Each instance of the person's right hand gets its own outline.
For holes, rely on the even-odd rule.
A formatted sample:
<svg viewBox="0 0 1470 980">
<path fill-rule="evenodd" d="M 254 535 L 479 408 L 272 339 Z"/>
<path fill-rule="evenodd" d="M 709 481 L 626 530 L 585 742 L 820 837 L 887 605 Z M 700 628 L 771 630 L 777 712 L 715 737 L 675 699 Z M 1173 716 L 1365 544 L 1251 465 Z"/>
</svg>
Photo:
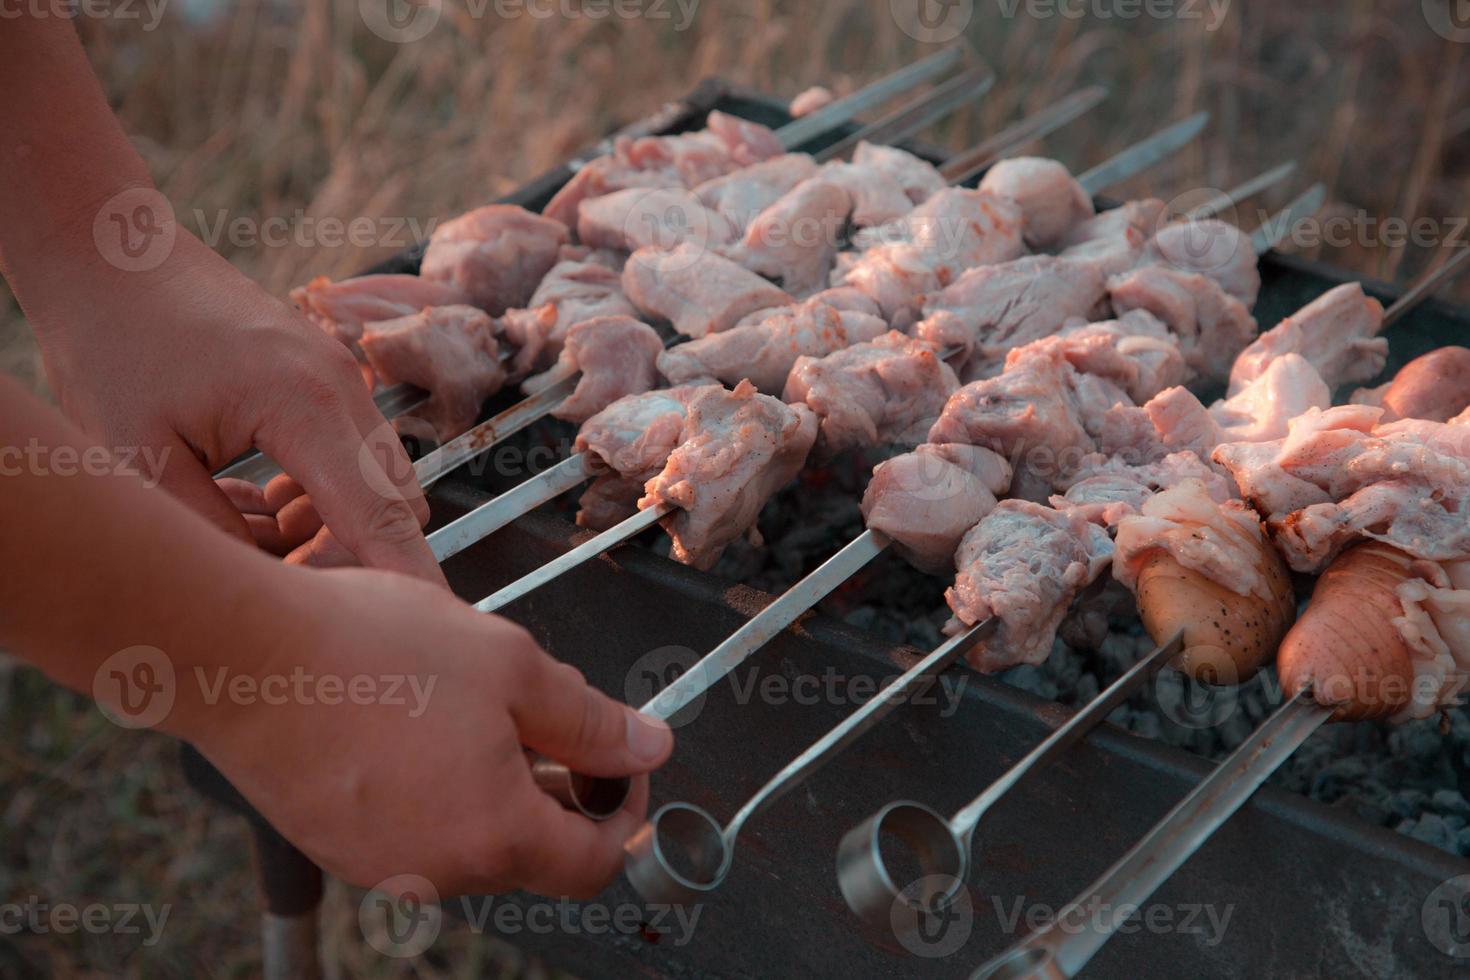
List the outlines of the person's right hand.
<svg viewBox="0 0 1470 980">
<path fill-rule="evenodd" d="M 417 717 L 415 695 L 404 683 L 405 704 L 265 704 L 183 703 L 176 709 L 179 733 L 195 743 L 277 829 L 326 870 L 354 884 L 370 887 L 401 873 L 426 877 L 443 896 L 518 890 L 585 898 L 596 894 L 621 868 L 623 843 L 643 821 L 647 805 L 647 778 L 637 778 L 627 808 L 603 824 L 567 811 L 534 784 L 523 746 L 589 775 L 614 777 L 646 774 L 663 763 L 673 749 L 669 728 L 590 688 L 579 672 L 542 652 L 523 629 L 502 618 L 476 612 L 444 591 L 398 575 L 358 569 L 327 571 L 276 566 L 288 580 L 284 610 L 279 645 L 261 655 L 252 672 L 258 677 L 292 674 L 297 668 L 317 677 L 416 676 L 427 694 Z"/>
</svg>

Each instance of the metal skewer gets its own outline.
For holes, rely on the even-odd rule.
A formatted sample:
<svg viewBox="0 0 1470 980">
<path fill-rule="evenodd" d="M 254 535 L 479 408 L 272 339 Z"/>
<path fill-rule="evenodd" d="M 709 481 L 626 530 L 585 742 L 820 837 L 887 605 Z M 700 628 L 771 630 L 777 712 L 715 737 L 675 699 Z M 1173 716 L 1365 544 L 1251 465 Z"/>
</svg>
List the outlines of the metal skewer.
<svg viewBox="0 0 1470 980">
<path fill-rule="evenodd" d="M 927 95 L 900 108 L 813 155 L 816 162 L 822 163 L 846 157 L 862 142 L 894 144 L 914 135 L 989 92 L 995 81 L 994 73 L 984 65 L 972 69 L 944 83 Z"/>
<path fill-rule="evenodd" d="M 1470 247 L 1461 247 L 1457 254 L 1438 268 L 1422 274 L 1407 288 L 1396 302 L 1384 312 L 1383 329 L 1396 323 L 1416 307 L 1431 297 L 1441 288 L 1464 271 L 1470 261 Z"/>
<path fill-rule="evenodd" d="M 843 836 L 837 858 L 838 883 L 850 907 L 860 916 L 874 923 L 890 923 L 915 933 L 924 917 L 951 904 L 968 879 L 975 830 L 988 811 L 1029 773 L 1051 762 L 1087 735 L 1183 649 L 1183 632 L 1145 657 L 968 804 L 947 819 L 921 802 L 893 801 Z M 901 888 L 885 860 L 881 843 L 885 835 L 902 840 L 918 859 L 927 894 L 917 896 L 912 885 Z M 906 912 L 901 920 L 893 914 L 898 908 Z"/>
<path fill-rule="evenodd" d="M 1110 94 L 1105 87 L 1093 86 L 1071 94 L 1048 108 L 1015 123 L 983 142 L 946 162 L 939 170 L 950 185 L 961 185 L 980 174 L 1009 151 L 1046 136 L 1079 117 L 1103 101 Z"/>
<path fill-rule="evenodd" d="M 685 802 L 663 805 L 625 846 L 625 870 L 632 884 L 647 901 L 659 903 L 695 901 L 719 887 L 731 868 L 736 837 L 746 823 L 816 771 L 880 721 L 911 695 L 928 690 L 937 676 L 995 630 L 995 620 L 985 620 L 940 645 L 791 762 L 755 793 L 723 827 L 703 809 Z"/>
<path fill-rule="evenodd" d="M 905 93 L 945 74 L 962 60 L 966 49 L 955 45 L 900 69 L 817 111 L 779 128 L 774 133 L 785 149 L 794 149 Z M 969 98 L 979 98 L 994 82 L 982 83 L 979 78 L 990 70 L 982 67 L 973 69 L 905 108 L 905 112 L 920 113 L 925 122 L 913 130 L 905 129 L 891 115 L 861 131 L 862 137 L 870 142 L 884 139 L 883 134 L 876 131 L 878 125 L 886 123 L 896 134 L 891 139 L 903 139 L 955 110 Z M 281 473 L 280 466 L 257 450 L 215 472 L 215 478 L 235 478 L 262 485 Z M 374 401 L 382 415 L 390 420 L 421 406 L 427 397 L 423 391 L 410 385 L 393 385 L 374 393 Z M 931 102 L 951 106 L 945 112 L 928 117 Z M 611 141 L 599 146 L 600 155 L 613 151 Z"/>
<path fill-rule="evenodd" d="M 1223 825 L 1307 738 L 1332 716 L 1332 709 L 1316 705 L 1304 691 L 1275 712 L 1131 850 L 1057 915 L 1054 922 L 982 966 L 972 976 L 972 980 L 1033 978 L 1051 980 L 1076 976 L 1126 919 L 1128 910 L 1136 910 Z M 1106 909 L 1105 915 L 1089 915 L 1088 909 Z"/>
<path fill-rule="evenodd" d="M 1217 216 L 1221 211 L 1234 206 L 1240 202 L 1261 192 L 1278 183 L 1295 171 L 1297 165 L 1295 161 L 1289 161 L 1278 166 L 1208 200 L 1184 213 L 1181 217 L 1188 220 L 1201 220 Z"/>
</svg>

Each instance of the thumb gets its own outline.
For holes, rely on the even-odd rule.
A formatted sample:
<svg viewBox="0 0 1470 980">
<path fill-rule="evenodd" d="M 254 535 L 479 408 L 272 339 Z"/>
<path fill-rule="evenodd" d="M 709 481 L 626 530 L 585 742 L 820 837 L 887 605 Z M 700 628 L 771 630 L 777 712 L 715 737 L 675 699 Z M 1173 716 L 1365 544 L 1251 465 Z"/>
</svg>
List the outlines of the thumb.
<svg viewBox="0 0 1470 980">
<path fill-rule="evenodd" d="M 527 658 L 522 678 L 512 691 L 509 706 L 523 745 L 588 776 L 616 777 L 650 772 L 662 764 L 673 750 L 673 734 L 664 722 L 642 714 L 592 688 L 578 670 L 539 651 Z"/>
</svg>

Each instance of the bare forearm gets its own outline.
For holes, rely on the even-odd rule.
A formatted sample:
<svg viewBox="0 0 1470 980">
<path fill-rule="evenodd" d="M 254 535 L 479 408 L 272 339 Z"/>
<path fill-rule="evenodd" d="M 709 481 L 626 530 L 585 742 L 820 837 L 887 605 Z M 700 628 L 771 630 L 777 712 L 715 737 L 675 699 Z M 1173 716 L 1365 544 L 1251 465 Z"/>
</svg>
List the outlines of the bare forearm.
<svg viewBox="0 0 1470 980">
<path fill-rule="evenodd" d="M 115 652 L 138 645 L 157 647 L 180 669 L 269 656 L 270 634 L 291 615 L 286 579 L 308 574 L 278 565 L 247 546 L 232 541 L 159 489 L 122 470 L 126 461 L 106 454 L 9 379 L 0 378 L 0 555 L 0 643 L 67 686 L 89 693 L 96 668 Z M 249 671 L 251 662 L 230 664 Z"/>
<path fill-rule="evenodd" d="M 26 15 L 7 20 L 0 36 L 0 138 L 0 269 L 28 311 L 45 304 L 48 296 L 64 294 L 66 283 L 78 284 L 85 276 L 117 274 L 93 242 L 94 222 L 106 203 L 128 188 L 152 186 L 147 169 L 110 110 L 70 22 L 63 17 Z M 39 317 L 38 327 L 45 328 L 48 317 Z"/>
</svg>

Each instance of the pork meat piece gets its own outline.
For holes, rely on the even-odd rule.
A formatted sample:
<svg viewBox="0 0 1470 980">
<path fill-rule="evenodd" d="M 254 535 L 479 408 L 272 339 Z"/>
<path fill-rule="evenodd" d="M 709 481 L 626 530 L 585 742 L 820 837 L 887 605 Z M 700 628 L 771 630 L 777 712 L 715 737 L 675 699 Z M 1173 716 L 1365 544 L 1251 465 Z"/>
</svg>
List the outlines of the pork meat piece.
<svg viewBox="0 0 1470 980">
<path fill-rule="evenodd" d="M 639 508 L 669 504 L 679 508 L 664 523 L 673 541 L 672 558 L 702 570 L 712 567 L 728 544 L 751 530 L 769 497 L 795 477 L 811 450 L 818 429 L 815 415 L 803 405 L 787 406 L 744 381 L 732 391 L 706 388 L 691 399 L 679 446 L 673 450 L 663 471 L 648 482 Z"/>
<path fill-rule="evenodd" d="M 872 299 L 895 329 L 906 329 L 930 294 L 945 290 L 975 268 L 1010 262 L 1025 251 L 1019 236 L 1019 211 L 1012 202 L 976 191 L 949 189 L 935 196 L 901 220 L 872 233 L 875 244 L 833 273 L 833 285 L 856 287 Z"/>
<path fill-rule="evenodd" d="M 1257 514 L 1240 500 L 1221 501 L 1205 482 L 1187 479 L 1148 498 L 1135 514 L 1123 518 L 1117 528 L 1113 572 L 1116 579 L 1136 594 L 1139 575 L 1147 559 L 1162 550 L 1179 563 L 1240 596 L 1255 596 L 1268 602 L 1278 601 L 1271 581 L 1260 562 L 1265 531 Z"/>
<path fill-rule="evenodd" d="M 1061 481 L 1061 489 L 1080 461 L 1098 447 L 1084 422 L 1082 402 L 1078 392 L 1078 371 L 1061 356 L 1034 356 L 1023 360 L 998 376 L 966 385 L 949 398 L 928 435 L 928 443 L 957 443 L 988 448 L 1006 458 L 1015 470 L 1011 490 L 1014 496 L 1044 502 Z"/>
<path fill-rule="evenodd" d="M 948 399 L 960 386 L 952 370 L 938 357 L 934 347 L 898 332 L 888 332 L 872 340 L 847 347 L 823 357 L 801 356 L 791 371 L 782 398 L 789 403 L 803 402 L 821 419 L 816 453 L 825 459 L 849 449 L 881 445 L 918 446 L 934 424 Z"/>
<path fill-rule="evenodd" d="M 852 161 L 857 168 L 887 177 L 902 190 L 913 205 L 921 205 L 948 187 L 948 183 L 935 166 L 915 155 L 897 147 L 863 141 L 854 150 Z"/>
<path fill-rule="evenodd" d="M 652 327 L 628 316 L 614 316 L 583 321 L 570 329 L 556 365 L 546 372 L 526 381 L 522 390 L 528 395 L 534 395 L 560 381 L 580 374 L 575 391 L 552 412 L 553 417 L 578 423 L 584 422 L 621 398 L 651 390 L 658 382 L 656 359 L 663 350 L 663 341 Z"/>
<path fill-rule="evenodd" d="M 1181 221 L 1164 226 L 1149 243 L 1142 261 L 1147 264 L 1159 264 L 1187 273 L 1198 273 L 1213 279 L 1228 293 L 1238 299 L 1249 309 L 1254 306 L 1261 284 L 1256 255 L 1250 236 L 1229 223 L 1214 218 L 1195 221 Z"/>
<path fill-rule="evenodd" d="M 372 369 L 387 384 L 407 383 L 428 391 L 430 398 L 412 414 L 431 423 L 441 444 L 472 427 L 485 400 L 502 388 L 508 375 L 501 361 L 494 320 L 482 310 L 463 305 L 429 308 L 402 318 L 368 324 L 360 343 Z"/>
<path fill-rule="evenodd" d="M 876 303 L 859 290 L 849 287 L 836 287 L 824 290 L 809 297 L 800 305 L 814 308 L 820 305 L 831 307 L 841 312 L 861 313 L 881 319 L 881 311 Z M 774 318 L 787 316 L 795 312 L 791 306 L 774 306 L 752 312 L 740 320 L 737 327 L 758 325 Z"/>
<path fill-rule="evenodd" d="M 1230 372 L 1230 394 L 1235 395 L 1265 373 L 1271 363 L 1287 353 L 1298 353 L 1313 366 L 1330 390 L 1334 390 L 1346 384 L 1362 382 L 1378 375 L 1386 364 L 1388 340 L 1378 336 L 1383 324 L 1384 309 L 1376 299 L 1366 296 L 1359 283 L 1347 283 L 1332 289 L 1264 333 L 1239 355 Z"/>
<path fill-rule="evenodd" d="M 1318 572 L 1350 543 L 1365 537 L 1382 541 L 1415 557 L 1433 562 L 1470 560 L 1470 428 L 1415 419 L 1379 425 L 1382 410 L 1367 406 L 1342 406 L 1324 411 L 1312 410 L 1292 420 L 1286 437 L 1267 443 L 1227 443 L 1218 448 L 1214 458 L 1230 470 L 1243 495 L 1267 516 L 1274 541 L 1295 571 Z"/>
<path fill-rule="evenodd" d="M 1024 663 L 1039 664 L 1050 655 L 1057 629 L 1075 598 L 1110 565 L 1114 547 L 1106 531 L 1073 512 L 1063 512 L 1027 501 L 1005 499 L 964 536 L 955 557 L 956 579 L 945 595 L 954 617 L 947 629 L 954 634 L 994 616 L 1000 622 L 991 638 L 968 653 L 966 658 L 978 671 L 993 672 Z"/>
<path fill-rule="evenodd" d="M 994 508 L 998 497 L 1008 492 L 1011 480 L 1011 466 L 999 455 L 981 447 L 958 444 L 926 444 L 877 465 L 862 499 L 862 511 L 867 527 L 892 537 L 894 550 L 921 571 L 938 576 L 954 569 L 954 558 L 963 536 Z"/>
<path fill-rule="evenodd" d="M 1168 454 L 1159 460 L 1133 465 L 1117 458 L 1100 454 L 1084 462 L 1078 473 L 1078 478 L 1063 495 L 1054 495 L 1050 505 L 1059 510 L 1073 509 L 1095 524 L 1114 530 L 1123 518 L 1138 513 L 1144 504 L 1157 493 L 1188 480 L 1199 481 L 1213 500 L 1222 503 L 1235 497 L 1235 488 L 1231 481 L 1191 451 Z"/>
<path fill-rule="evenodd" d="M 601 317 L 632 316 L 637 312 L 622 292 L 620 272 L 615 271 L 595 253 L 583 259 L 564 259 L 550 270 L 530 300 L 527 309 L 510 309 L 501 320 L 501 331 L 516 351 L 512 364 L 512 375 L 519 378 L 550 367 L 561 353 L 568 331 L 577 323 Z"/>
<path fill-rule="evenodd" d="M 803 355 L 822 356 L 880 336 L 887 331 L 887 324 L 876 316 L 839 310 L 815 299 L 796 306 L 778 307 L 766 318 L 672 347 L 658 356 L 658 370 L 672 385 L 713 378 L 732 386 L 747 378 L 762 392 L 776 395 L 784 389 L 792 368 Z"/>
<path fill-rule="evenodd" d="M 704 206 L 723 215 L 737 234 L 742 234 L 755 218 L 797 186 L 817 174 L 818 168 L 811 156 L 806 154 L 784 154 L 704 183 L 695 188 L 695 195 Z"/>
<path fill-rule="evenodd" d="M 614 143 L 613 152 L 588 162 L 549 202 L 543 213 L 569 227 L 577 227 L 581 204 L 606 194 L 630 188 L 693 188 L 702 183 L 783 153 L 779 139 L 766 127 L 717 112 L 710 113 L 706 130 L 669 136 L 619 137 Z"/>
<path fill-rule="evenodd" d="M 1324 409 L 1331 405 L 1331 391 L 1311 363 L 1294 352 L 1272 359 L 1262 374 L 1249 382 L 1228 398 L 1212 405 L 1210 410 L 1221 430 L 1221 441 L 1260 442 L 1285 436 L 1290 421 L 1313 408 Z"/>
<path fill-rule="evenodd" d="M 851 220 L 857 228 L 867 228 L 888 223 L 900 218 L 911 210 L 915 204 L 899 183 L 890 175 L 849 162 L 833 161 L 823 166 L 817 173 L 823 180 L 841 187 L 848 193 L 854 204 Z"/>
<path fill-rule="evenodd" d="M 455 285 L 406 274 L 365 275 L 335 283 L 324 276 L 315 277 L 305 286 L 290 290 L 290 299 L 312 322 L 354 351 L 367 323 L 390 320 L 416 313 L 427 307 L 470 305 L 470 297 Z"/>
<path fill-rule="evenodd" d="M 1201 376 L 1213 380 L 1224 380 L 1236 358 L 1257 335 L 1257 324 L 1245 304 L 1225 291 L 1215 280 L 1203 275 L 1185 272 L 1164 265 L 1145 265 L 1107 280 L 1108 293 L 1114 310 L 1120 314 L 1136 310 L 1147 311 L 1164 323 L 1177 338 L 1188 365 Z"/>
<path fill-rule="evenodd" d="M 662 470 L 671 451 L 678 445 L 690 399 L 700 388 L 684 386 L 625 396 L 582 424 L 575 443 L 576 452 L 590 454 L 606 471 L 597 476 L 579 501 L 582 509 L 577 516 L 578 525 L 599 530 L 610 528 L 635 512 L 645 484 Z"/>
<path fill-rule="evenodd" d="M 498 317 L 510 308 L 525 306 L 548 271 L 556 264 L 560 248 L 570 240 L 566 225 L 511 205 L 489 205 L 439 225 L 432 234 L 421 264 L 421 276 L 432 281 L 452 284 L 468 294 L 473 304 Z"/>
<path fill-rule="evenodd" d="M 1071 259 L 1091 261 L 1107 277 L 1124 273 L 1136 266 L 1147 244 L 1166 215 L 1164 202 L 1150 198 L 1127 202 L 1120 206 L 1101 213 L 1074 226 L 1059 242 L 1061 255 Z"/>
<path fill-rule="evenodd" d="M 1034 355 L 1057 356 L 1071 363 L 1080 373 L 1106 379 L 1125 391 L 1132 402 L 1143 403 L 1166 388 L 1179 385 L 1189 379 L 1190 374 L 1179 348 L 1163 324 L 1147 312 L 1135 311 L 1114 320 L 1093 323 L 1079 322 L 1065 326 L 1056 334 L 1014 349 L 1007 355 L 1006 368 Z"/>
<path fill-rule="evenodd" d="M 678 333 L 697 338 L 729 329 L 749 313 L 770 307 L 790 305 L 795 301 L 789 294 L 734 262 L 691 243 L 687 243 L 672 251 L 644 248 L 634 253 L 625 267 L 622 282 L 624 293 L 644 316 L 670 321 Z"/>
<path fill-rule="evenodd" d="M 824 86 L 813 86 L 804 90 L 793 99 L 788 109 L 789 114 L 794 118 L 800 118 L 825 108 L 835 100 L 833 93 Z"/>
<path fill-rule="evenodd" d="M 735 241 L 736 230 L 723 215 L 704 206 L 693 193 L 682 188 L 632 189 L 613 192 L 584 202 L 580 209 L 577 228 L 580 240 L 587 246 L 632 252 L 647 246 L 668 250 L 687 242 L 708 248 L 723 246 Z"/>
<path fill-rule="evenodd" d="M 800 298 L 820 290 L 826 285 L 852 209 L 852 201 L 846 190 L 817 178 L 796 187 L 764 211 L 751 223 L 742 239 L 722 251 L 740 265 L 769 279 L 778 280 L 789 294 Z"/>
<path fill-rule="evenodd" d="M 1394 624 L 1410 648 L 1414 678 L 1412 700 L 1392 721 L 1434 717 L 1448 707 L 1463 703 L 1462 695 L 1470 681 L 1470 564 L 1462 562 L 1440 563 L 1413 561 L 1407 556 L 1398 556 L 1414 574 L 1396 590 L 1405 615 Z"/>
<path fill-rule="evenodd" d="M 1025 241 L 1033 250 L 1048 250 L 1057 246 L 1065 236 L 1081 223 L 1094 217 L 1095 211 L 1091 198 L 1065 166 L 1054 160 L 1035 157 L 1016 157 L 1000 161 L 987 172 L 979 186 L 981 190 L 1012 199 L 1020 205 L 1024 217 Z"/>
<path fill-rule="evenodd" d="M 963 382 L 997 375 L 1011 349 L 1054 334 L 1073 318 L 1089 319 L 1106 297 L 1105 282 L 1099 270 L 1090 263 L 1076 262 L 1053 256 L 1031 256 L 1000 264 L 979 266 L 968 271 L 949 287 L 927 298 L 923 307 L 924 319 L 914 328 L 914 335 L 945 351 L 955 352 L 949 359 Z"/>
</svg>

